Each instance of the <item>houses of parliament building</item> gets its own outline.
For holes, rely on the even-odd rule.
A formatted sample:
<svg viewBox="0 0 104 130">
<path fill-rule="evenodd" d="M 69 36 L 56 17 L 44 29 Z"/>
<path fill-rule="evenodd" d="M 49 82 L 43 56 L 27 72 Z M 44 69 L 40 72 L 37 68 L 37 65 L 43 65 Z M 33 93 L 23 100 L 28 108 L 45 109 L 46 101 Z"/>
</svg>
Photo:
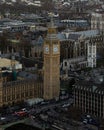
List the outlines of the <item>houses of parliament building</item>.
<svg viewBox="0 0 104 130">
<path fill-rule="evenodd" d="M 35 75 L 30 78 L 19 78 L 18 74 L 16 79 L 16 75 L 13 69 L 11 75 L 5 74 L 3 74 L 1 70 L 0 73 L 0 106 L 11 104 L 27 100 L 28 99 L 36 98 L 38 97 L 43 98 L 47 100 L 50 99 L 57 98 L 59 97 L 60 89 L 60 68 L 62 67 L 63 70 L 72 70 L 77 68 L 88 67 L 96 67 L 97 63 L 96 59 L 101 55 L 103 54 L 104 42 L 103 36 L 104 34 L 100 34 L 98 30 L 94 30 L 78 31 L 79 32 L 72 31 L 68 29 L 61 33 L 57 33 L 56 28 L 53 22 L 51 21 L 50 25 L 49 25 L 46 38 L 44 40 L 44 45 L 41 44 L 41 48 L 40 45 L 37 52 L 38 53 L 42 52 L 43 57 L 43 73 L 42 80 L 39 79 L 39 80 L 35 78 Z M 16 49 L 20 51 L 19 45 L 21 44 L 13 44 L 15 48 L 15 53 L 16 51 L 17 53 Z M 40 37 L 39 39 L 41 39 L 39 43 L 43 41 Z M 30 75 L 26 74 L 27 77 Z M 0 60 L 0 64 L 2 63 Z M 13 76 L 12 77 L 12 78 L 9 77 Z M 34 52 L 33 55 L 34 57 Z M 5 63 L 3 66 L 4 67 Z"/>
<path fill-rule="evenodd" d="M 32 76 L 31 78 L 20 78 L 19 77 L 14 68 L 11 72 L 12 73 L 3 73 L 3 71 L 1 68 L 0 75 L 0 107 L 4 106 L 5 105 L 9 105 L 30 99 L 37 98 L 43 98 L 47 100 L 50 99 L 57 98 L 59 97 L 60 89 L 60 78 L 59 80 L 60 74 L 60 44 L 57 37 L 57 33 L 56 28 L 53 23 L 51 20 L 51 23 L 48 29 L 48 33 L 44 43 L 44 64 L 43 66 L 44 70 L 43 81 L 41 80 L 35 79 L 33 75 Z M 26 74 L 27 77 L 30 75 L 28 74 Z M 2 58 L 1 59 L 2 61 Z"/>
</svg>

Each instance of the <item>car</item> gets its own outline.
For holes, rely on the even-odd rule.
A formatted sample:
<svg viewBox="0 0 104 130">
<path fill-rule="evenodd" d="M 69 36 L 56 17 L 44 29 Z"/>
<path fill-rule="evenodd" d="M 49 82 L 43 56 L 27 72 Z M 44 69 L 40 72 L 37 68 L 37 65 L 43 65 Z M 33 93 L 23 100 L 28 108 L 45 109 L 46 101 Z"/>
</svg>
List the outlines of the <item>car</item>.
<svg viewBox="0 0 104 130">
<path fill-rule="evenodd" d="M 0 119 L 1 121 L 6 119 L 6 117 L 0 117 Z"/>
<path fill-rule="evenodd" d="M 87 118 L 86 120 L 85 118 L 83 121 L 84 124 L 87 124 L 88 122 Z"/>
<path fill-rule="evenodd" d="M 49 101 L 45 102 L 44 100 L 42 103 L 41 101 L 41 105 L 49 104 Z"/>
<path fill-rule="evenodd" d="M 68 104 L 65 104 L 61 107 L 66 107 L 70 106 L 70 103 L 66 103 Z"/>
<path fill-rule="evenodd" d="M 86 115 L 87 118 L 91 118 L 91 116 L 90 115 Z"/>
<path fill-rule="evenodd" d="M 22 117 L 27 116 L 27 112 L 23 111 L 17 111 L 19 112 L 15 112 L 14 114 L 20 117 Z"/>
<path fill-rule="evenodd" d="M 21 111 L 25 112 L 29 112 L 28 111 L 26 108 L 22 108 Z"/>
</svg>

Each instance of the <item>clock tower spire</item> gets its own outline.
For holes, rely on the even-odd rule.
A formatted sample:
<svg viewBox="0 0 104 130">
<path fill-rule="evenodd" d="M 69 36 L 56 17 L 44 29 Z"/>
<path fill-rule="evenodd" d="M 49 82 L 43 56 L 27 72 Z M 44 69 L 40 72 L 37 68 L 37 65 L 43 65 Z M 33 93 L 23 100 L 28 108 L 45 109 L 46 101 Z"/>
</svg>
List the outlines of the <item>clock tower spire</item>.
<svg viewBox="0 0 104 130">
<path fill-rule="evenodd" d="M 49 100 L 47 99 L 51 99 L 58 98 L 59 97 L 60 89 L 60 43 L 57 37 L 57 32 L 56 28 L 54 24 L 52 14 L 51 16 L 51 20 L 50 24 L 48 28 L 48 33 L 44 43 L 44 96 L 43 94 L 44 99 Z"/>
</svg>

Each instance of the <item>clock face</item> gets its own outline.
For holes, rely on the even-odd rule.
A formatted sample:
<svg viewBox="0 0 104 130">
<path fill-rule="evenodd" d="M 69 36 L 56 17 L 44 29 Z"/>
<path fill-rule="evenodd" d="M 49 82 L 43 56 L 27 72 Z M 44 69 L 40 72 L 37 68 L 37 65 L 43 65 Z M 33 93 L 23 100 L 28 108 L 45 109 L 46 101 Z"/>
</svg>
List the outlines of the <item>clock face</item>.
<svg viewBox="0 0 104 130">
<path fill-rule="evenodd" d="M 58 52 L 58 46 L 54 46 L 53 48 L 53 52 L 56 53 Z"/>
<path fill-rule="evenodd" d="M 44 52 L 49 53 L 49 47 L 47 46 L 44 47 Z"/>
</svg>

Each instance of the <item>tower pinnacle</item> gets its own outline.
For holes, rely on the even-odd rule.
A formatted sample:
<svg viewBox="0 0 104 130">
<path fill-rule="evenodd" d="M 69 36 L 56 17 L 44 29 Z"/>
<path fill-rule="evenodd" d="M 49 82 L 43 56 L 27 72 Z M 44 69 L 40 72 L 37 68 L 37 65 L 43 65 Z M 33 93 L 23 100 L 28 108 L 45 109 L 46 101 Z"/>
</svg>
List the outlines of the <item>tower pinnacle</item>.
<svg viewBox="0 0 104 130">
<path fill-rule="evenodd" d="M 53 29 L 54 25 L 53 14 L 54 13 L 50 13 L 51 22 L 50 23 L 50 27 L 52 27 Z"/>
<path fill-rule="evenodd" d="M 52 12 L 50 13 L 49 14 L 50 19 L 49 28 L 56 28 L 54 22 L 54 15 Z"/>
</svg>

